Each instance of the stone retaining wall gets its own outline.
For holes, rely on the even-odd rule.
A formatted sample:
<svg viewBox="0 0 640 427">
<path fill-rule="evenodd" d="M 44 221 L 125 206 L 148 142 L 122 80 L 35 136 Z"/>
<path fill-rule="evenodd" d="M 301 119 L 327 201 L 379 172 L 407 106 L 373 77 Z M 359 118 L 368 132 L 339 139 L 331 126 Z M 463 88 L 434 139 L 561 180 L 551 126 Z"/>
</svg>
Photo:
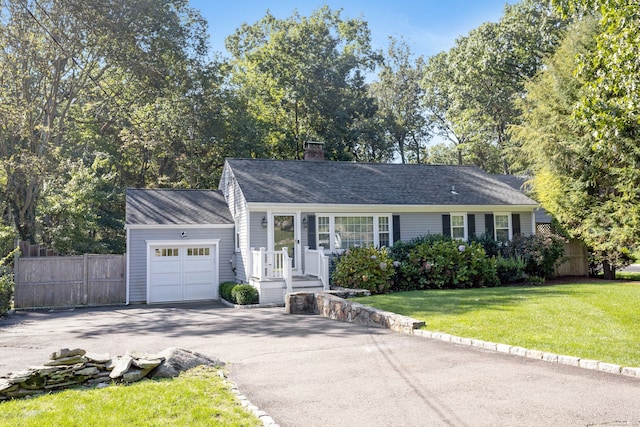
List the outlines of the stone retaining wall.
<svg viewBox="0 0 640 427">
<path fill-rule="evenodd" d="M 285 300 L 285 311 L 289 314 L 315 314 L 341 321 L 358 324 L 370 327 L 384 328 L 411 334 L 414 330 L 424 326 L 424 322 L 408 317 L 366 306 L 340 297 L 329 292 L 310 293 L 300 292 L 287 294 Z"/>
</svg>

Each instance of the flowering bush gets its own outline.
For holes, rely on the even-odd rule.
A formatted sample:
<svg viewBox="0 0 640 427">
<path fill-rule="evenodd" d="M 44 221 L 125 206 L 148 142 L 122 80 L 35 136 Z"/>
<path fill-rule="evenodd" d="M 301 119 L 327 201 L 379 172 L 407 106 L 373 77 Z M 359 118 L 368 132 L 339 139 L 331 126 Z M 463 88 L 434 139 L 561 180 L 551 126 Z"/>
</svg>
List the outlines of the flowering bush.
<svg viewBox="0 0 640 427">
<path fill-rule="evenodd" d="M 479 243 L 462 244 L 456 240 L 440 240 L 418 244 L 409 251 L 407 260 L 401 264 L 400 271 L 399 290 L 406 290 L 436 288 L 466 288 L 473 287 L 494 286 L 499 283 L 496 273 L 496 263 L 495 258 L 489 258 Z"/>
<path fill-rule="evenodd" d="M 556 267 L 563 260 L 565 239 L 555 234 L 548 232 L 542 232 L 537 234 L 529 236 L 517 236 L 504 248 L 505 256 L 513 258 L 520 257 L 525 261 L 525 272 L 530 276 L 537 276 L 543 278 L 552 278 Z"/>
<path fill-rule="evenodd" d="M 371 247 L 357 247 L 349 249 L 338 257 L 332 277 L 333 283 L 346 288 L 353 288 L 366 289 L 374 293 L 383 293 L 389 290 L 390 281 L 396 270 L 393 261 L 384 247 L 379 249 Z"/>
</svg>

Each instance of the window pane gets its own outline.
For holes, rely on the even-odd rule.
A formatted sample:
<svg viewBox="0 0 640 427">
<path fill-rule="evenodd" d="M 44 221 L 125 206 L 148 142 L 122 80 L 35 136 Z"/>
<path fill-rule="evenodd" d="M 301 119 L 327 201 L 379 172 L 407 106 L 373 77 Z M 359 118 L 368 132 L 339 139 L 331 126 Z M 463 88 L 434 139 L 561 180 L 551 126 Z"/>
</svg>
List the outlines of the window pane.
<svg viewBox="0 0 640 427">
<path fill-rule="evenodd" d="M 509 221 L 508 220 L 508 215 L 496 215 L 495 218 L 495 222 L 496 228 L 508 228 Z"/>
<path fill-rule="evenodd" d="M 505 242 L 509 240 L 509 236 L 508 229 L 496 229 L 496 240 L 500 241 Z"/>
<path fill-rule="evenodd" d="M 461 215 L 452 215 L 451 218 L 451 223 L 453 227 L 464 227 L 464 217 Z"/>
<path fill-rule="evenodd" d="M 367 246 L 372 245 L 374 241 L 373 236 L 373 217 L 335 217 L 335 249 L 346 249 L 356 246 Z"/>
<path fill-rule="evenodd" d="M 464 227 L 454 227 L 452 230 L 452 237 L 456 239 L 464 239 Z"/>
<path fill-rule="evenodd" d="M 318 246 L 322 246 L 325 248 L 330 248 L 330 217 L 320 216 L 317 218 Z"/>
</svg>

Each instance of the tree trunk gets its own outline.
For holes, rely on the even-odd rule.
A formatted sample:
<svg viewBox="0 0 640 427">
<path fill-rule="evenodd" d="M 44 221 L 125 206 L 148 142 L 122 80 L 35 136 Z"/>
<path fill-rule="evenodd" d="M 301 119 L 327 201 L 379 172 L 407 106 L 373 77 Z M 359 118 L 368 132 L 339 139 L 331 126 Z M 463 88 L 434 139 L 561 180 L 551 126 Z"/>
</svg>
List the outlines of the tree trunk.
<svg viewBox="0 0 640 427">
<path fill-rule="evenodd" d="M 603 267 L 604 279 L 607 280 L 615 280 L 615 268 L 611 266 L 611 265 L 608 261 L 603 261 Z"/>
</svg>

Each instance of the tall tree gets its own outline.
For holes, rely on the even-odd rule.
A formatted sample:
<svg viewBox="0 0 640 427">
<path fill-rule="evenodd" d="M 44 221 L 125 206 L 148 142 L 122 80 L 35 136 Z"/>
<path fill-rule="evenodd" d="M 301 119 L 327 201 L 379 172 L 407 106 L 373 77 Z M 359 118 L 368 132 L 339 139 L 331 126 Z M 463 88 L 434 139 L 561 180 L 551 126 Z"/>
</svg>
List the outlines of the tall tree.
<svg viewBox="0 0 640 427">
<path fill-rule="evenodd" d="M 578 60 L 597 48 L 596 36 L 600 29 L 594 19 L 588 18 L 578 23 L 567 32 L 567 37 L 555 55 L 548 60 L 545 69 L 527 85 L 528 96 L 523 102 L 522 125 L 513 128 L 513 136 L 522 143 L 522 150 L 534 175 L 533 188 L 542 205 L 553 215 L 570 236 L 584 241 L 604 268 L 606 278 L 614 278 L 616 268 L 629 263 L 629 249 L 637 245 L 640 234 L 640 175 L 637 171 L 638 156 L 629 164 L 629 150 L 623 154 L 617 151 L 622 146 L 638 146 L 633 141 L 621 136 L 603 142 L 589 124 L 576 115 L 576 108 L 591 95 L 591 83 L 582 76 L 577 76 Z"/>
<path fill-rule="evenodd" d="M 499 168 L 499 153 L 493 145 L 486 142 L 492 139 L 490 130 L 486 127 L 478 126 L 478 120 L 465 120 L 468 115 L 472 115 L 473 111 L 469 112 L 467 100 L 458 94 L 459 88 L 454 80 L 454 71 L 447 52 L 442 52 L 429 58 L 426 64 L 425 71 L 421 82 L 424 92 L 422 103 L 426 115 L 433 128 L 434 134 L 444 141 L 430 148 L 429 161 L 439 163 L 443 162 L 462 164 L 467 163 L 474 164 L 485 170 L 495 170 Z"/>
<path fill-rule="evenodd" d="M 137 97 L 165 88 L 176 69 L 174 64 L 183 62 L 187 56 L 204 54 L 204 22 L 185 0 L 147 0 L 100 2 L 83 2 L 76 0 L 25 0 L 17 2 L 3 2 L 0 11 L 0 163 L 7 179 L 3 192 L 10 205 L 9 214 L 21 238 L 27 240 L 35 240 L 37 210 L 45 183 L 57 174 L 61 160 L 59 156 L 69 142 L 69 129 L 75 124 L 70 120 L 82 97 L 87 104 L 90 92 L 99 93 L 91 100 L 105 106 L 115 103 L 114 113 L 104 125 L 119 117 L 123 120 L 131 120 L 119 114 L 132 100 L 122 99 L 121 87 L 143 83 Z M 111 88 L 104 79 L 114 69 L 119 69 L 117 89 Z M 99 111 L 95 104 L 92 111 Z"/>
<path fill-rule="evenodd" d="M 332 11 L 326 6 L 304 18 L 297 13 L 285 20 L 277 19 L 270 13 L 253 25 L 245 24 L 226 40 L 226 47 L 233 57 L 235 83 L 241 88 L 249 110 L 264 130 L 263 143 L 269 156 L 280 158 L 301 158 L 304 139 L 321 140 L 326 143 L 325 148 L 331 158 L 340 159 L 351 158 L 356 147 L 360 125 L 368 119 L 360 114 L 373 111 L 365 86 L 365 74 L 373 70 L 380 57 L 370 47 L 370 33 L 366 23 L 358 19 L 342 19 L 340 11 Z"/>
<path fill-rule="evenodd" d="M 424 71 L 424 61 L 422 57 L 412 58 L 411 51 L 407 43 L 390 37 L 387 53 L 381 70 L 378 75 L 379 80 L 370 85 L 371 92 L 378 102 L 379 108 L 378 113 L 382 119 L 386 137 L 396 148 L 402 163 L 412 162 L 417 163 L 423 162 L 426 145 L 431 136 L 430 129 L 430 123 L 424 113 L 421 103 L 423 92 L 420 82 Z"/>
<path fill-rule="evenodd" d="M 512 148 L 507 130 L 509 125 L 516 123 L 520 113 L 514 101 L 524 95 L 524 82 L 535 74 L 542 64 L 542 58 L 553 52 L 563 33 L 564 22 L 552 12 L 547 3 L 537 0 L 524 0 L 520 3 L 505 6 L 505 14 L 498 23 L 486 23 L 471 31 L 468 35 L 457 40 L 455 46 L 448 54 L 447 62 L 454 90 L 449 92 L 454 96 L 452 102 L 455 108 L 449 111 L 448 119 L 468 133 L 486 135 L 485 148 L 480 150 L 481 157 L 497 151 L 500 155 L 502 173 L 510 173 L 510 167 L 504 152 Z M 491 171 L 498 172 L 493 164 L 489 163 L 486 167 Z"/>
</svg>

